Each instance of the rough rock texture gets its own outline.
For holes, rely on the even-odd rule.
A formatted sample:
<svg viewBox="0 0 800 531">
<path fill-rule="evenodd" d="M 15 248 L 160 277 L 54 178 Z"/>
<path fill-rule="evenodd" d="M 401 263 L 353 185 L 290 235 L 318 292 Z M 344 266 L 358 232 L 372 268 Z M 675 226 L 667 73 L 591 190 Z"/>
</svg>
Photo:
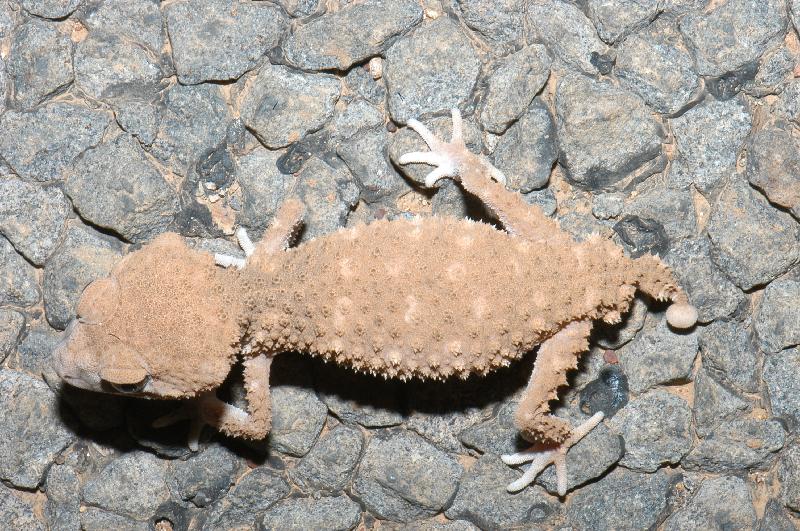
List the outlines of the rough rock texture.
<svg viewBox="0 0 800 531">
<path fill-rule="evenodd" d="M 38 286 L 35 269 L 18 254 L 7 239 L 0 237 L 0 268 L 6 272 L 0 279 L 0 304 L 26 307 L 34 304 L 40 299 L 40 290 Z"/>
<path fill-rule="evenodd" d="M 716 527 L 720 528 L 745 529 L 753 528 L 756 522 L 756 515 L 751 495 L 744 480 L 734 476 L 723 476 L 703 481 L 698 490 L 685 506 L 674 512 L 664 523 L 664 530 L 675 531 L 689 528 L 704 529 Z M 722 499 L 726 503 L 719 503 Z"/>
<path fill-rule="evenodd" d="M 22 255 L 35 264 L 41 266 L 58 244 L 69 208 L 61 189 L 54 187 L 43 188 L 14 178 L 0 182 L 0 231 Z"/>
<path fill-rule="evenodd" d="M 800 423 L 800 384 L 795 376 L 800 368 L 800 349 L 795 348 L 779 353 L 768 356 L 764 362 L 763 377 L 767 387 L 773 413 L 791 423 L 793 432 L 796 432 Z"/>
<path fill-rule="evenodd" d="M 784 280 L 776 280 L 768 285 L 760 302 L 755 318 L 754 325 L 759 337 L 762 350 L 769 352 L 777 352 L 789 347 L 800 344 L 800 307 L 797 303 L 800 298 L 800 281 Z"/>
<path fill-rule="evenodd" d="M 800 144 L 785 127 L 766 128 L 753 135 L 749 149 L 747 172 L 749 182 L 758 189 L 774 204 L 790 210 L 795 217 L 800 219 Z"/>
<path fill-rule="evenodd" d="M 10 53 L 6 61 L 6 70 L 14 88 L 14 104 L 19 109 L 31 109 L 44 100 L 49 95 L 62 89 L 73 80 L 72 64 L 72 44 L 68 36 L 55 24 L 35 19 L 17 28 L 12 36 Z"/>
<path fill-rule="evenodd" d="M 308 498 L 290 498 L 277 503 L 264 513 L 260 529 L 269 530 L 292 530 L 301 531 L 309 529 L 329 529 L 333 531 L 347 531 L 355 528 L 361 517 L 361 507 L 345 495 L 336 497 Z"/>
</svg>

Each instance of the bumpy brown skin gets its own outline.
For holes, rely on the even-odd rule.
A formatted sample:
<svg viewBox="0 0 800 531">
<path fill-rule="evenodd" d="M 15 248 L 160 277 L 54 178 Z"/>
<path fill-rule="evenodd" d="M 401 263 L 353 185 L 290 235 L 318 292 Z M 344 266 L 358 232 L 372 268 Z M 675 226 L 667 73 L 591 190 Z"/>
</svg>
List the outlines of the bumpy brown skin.
<svg viewBox="0 0 800 531">
<path fill-rule="evenodd" d="M 454 375 L 483 374 L 509 363 L 541 343 L 534 373 L 515 417 L 522 435 L 532 442 L 563 443 L 573 431 L 569 424 L 549 415 L 549 405 L 586 349 L 593 319 L 615 322 L 626 312 L 637 289 L 653 298 L 678 302 L 672 320 L 691 326 L 694 312 L 668 270 L 655 256 L 629 260 L 614 243 L 595 237 L 577 243 L 539 210 L 486 176 L 499 174 L 485 160 L 468 152 L 456 135 L 450 144 L 426 139 L 455 170 L 459 182 L 495 210 L 507 233 L 486 224 L 448 218 L 381 221 L 346 229 L 287 250 L 290 237 L 302 218 L 302 204 L 288 200 L 242 270 L 215 268 L 211 256 L 189 249 L 177 235 L 163 235 L 125 259 L 107 279 L 92 284 L 82 296 L 78 320 L 54 355 L 57 370 L 67 382 L 88 389 L 153 397 L 196 397 L 202 420 L 234 436 L 265 437 L 270 427 L 268 380 L 271 357 L 283 351 L 304 351 L 364 371 L 389 377 L 442 379 Z M 213 395 L 238 355 L 244 360 L 249 405 L 247 412 L 221 402 Z"/>
</svg>

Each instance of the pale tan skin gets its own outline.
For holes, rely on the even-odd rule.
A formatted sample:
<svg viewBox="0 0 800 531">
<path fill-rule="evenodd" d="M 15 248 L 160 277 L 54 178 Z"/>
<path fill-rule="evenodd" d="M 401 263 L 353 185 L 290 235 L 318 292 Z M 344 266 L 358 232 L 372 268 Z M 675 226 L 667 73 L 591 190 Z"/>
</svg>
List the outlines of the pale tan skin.
<svg viewBox="0 0 800 531">
<path fill-rule="evenodd" d="M 629 260 L 613 242 L 594 237 L 578 244 L 551 219 L 500 184 L 505 177 L 485 159 L 469 152 L 461 138 L 461 116 L 454 110 L 453 140 L 444 144 L 415 120 L 408 124 L 421 134 L 432 151 L 403 155 L 401 163 L 420 162 L 437 166 L 427 184 L 449 176 L 495 211 L 507 232 L 485 224 L 451 218 L 381 221 L 346 229 L 289 249 L 292 234 L 302 222 L 303 206 L 293 199 L 285 203 L 262 240 L 253 246 L 243 231 L 237 234 L 247 259 L 192 251 L 177 234 L 166 234 L 126 257 L 106 279 L 91 283 L 80 300 L 78 316 L 54 354 L 55 369 L 67 383 L 86 389 L 154 398 L 194 398 L 185 409 L 156 423 L 162 426 L 188 416 L 194 419 L 190 445 L 196 447 L 200 428 L 206 423 L 232 436 L 261 439 L 270 431 L 269 369 L 272 358 L 283 351 L 304 351 L 363 371 L 388 377 L 441 379 L 456 375 L 484 374 L 513 361 L 540 344 L 535 369 L 515 415 L 516 424 L 524 438 L 549 449 L 503 457 L 509 465 L 533 460 L 533 465 L 509 490 L 524 489 L 547 464 L 555 463 L 562 496 L 566 490 L 565 452 L 603 419 L 600 412 L 576 428 L 550 414 L 549 403 L 567 383 L 567 371 L 576 367 L 579 354 L 587 350 L 592 320 L 618 322 L 638 290 L 655 299 L 672 301 L 666 317 L 674 328 L 693 327 L 697 314 L 665 265 L 655 256 Z M 244 361 L 247 411 L 222 402 L 214 393 L 238 359 Z"/>
</svg>

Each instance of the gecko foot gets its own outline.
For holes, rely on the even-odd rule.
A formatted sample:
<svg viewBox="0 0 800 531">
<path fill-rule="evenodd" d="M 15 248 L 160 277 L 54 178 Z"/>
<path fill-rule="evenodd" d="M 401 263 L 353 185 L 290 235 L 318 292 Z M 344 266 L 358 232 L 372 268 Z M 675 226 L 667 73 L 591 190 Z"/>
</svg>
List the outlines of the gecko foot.
<svg viewBox="0 0 800 531">
<path fill-rule="evenodd" d="M 552 463 L 555 467 L 558 494 L 563 497 L 566 493 L 567 482 L 566 455 L 569 449 L 577 443 L 601 422 L 604 417 L 603 412 L 598 412 L 578 427 L 573 429 L 570 436 L 562 443 L 554 449 L 541 451 L 534 451 L 530 450 L 512 454 L 502 455 L 501 459 L 505 464 L 513 466 L 528 462 L 532 463 L 520 478 L 507 486 L 508 492 L 518 492 L 532 483 L 539 473 Z"/>
<path fill-rule="evenodd" d="M 245 259 L 222 253 L 215 253 L 215 263 L 220 266 L 225 267 L 236 267 L 237 269 L 241 269 L 247 264 L 247 259 L 254 253 L 255 247 L 246 231 L 243 227 L 237 229 L 235 234 L 240 247 L 245 254 Z"/>
<path fill-rule="evenodd" d="M 421 163 L 437 167 L 425 177 L 425 187 L 433 187 L 440 178 L 458 178 L 461 169 L 470 159 L 474 160 L 476 156 L 468 151 L 463 138 L 463 121 L 459 110 L 455 108 L 451 110 L 453 124 L 451 142 L 445 142 L 440 140 L 425 126 L 416 119 L 408 120 L 408 126 L 418 133 L 429 147 L 430 152 L 413 152 L 400 155 L 399 164 Z M 491 177 L 502 184 L 506 185 L 506 178 L 502 172 L 489 163 L 484 161 Z"/>
</svg>

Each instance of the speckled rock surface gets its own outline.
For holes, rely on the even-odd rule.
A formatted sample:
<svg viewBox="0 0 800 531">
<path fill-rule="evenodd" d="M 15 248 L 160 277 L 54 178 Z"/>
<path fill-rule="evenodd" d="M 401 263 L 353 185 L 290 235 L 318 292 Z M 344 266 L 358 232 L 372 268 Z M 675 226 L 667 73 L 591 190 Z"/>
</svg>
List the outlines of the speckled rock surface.
<svg viewBox="0 0 800 531">
<path fill-rule="evenodd" d="M 800 277 L 799 144 L 795 137 L 800 118 L 800 0 L 483 0 L 425 1 L 215 0 L 207 2 L 140 0 L 0 0 L 0 491 L 0 528 L 136 530 L 288 529 L 484 530 L 493 529 L 799 529 L 800 332 L 796 302 Z M 568 495 L 558 498 L 552 465 L 521 493 L 505 490 L 526 468 L 503 465 L 499 455 L 527 449 L 514 426 L 515 409 L 535 361 L 536 352 L 487 378 L 440 382 L 401 382 L 363 374 L 294 353 L 281 354 L 272 367 L 273 430 L 267 441 L 245 442 L 204 429 L 198 453 L 186 449 L 187 423 L 154 430 L 150 423 L 181 404 L 83 392 L 60 381 L 49 362 L 85 286 L 163 230 L 180 232 L 198 249 L 233 252 L 239 225 L 258 240 L 285 199 L 296 195 L 308 208 L 301 243 L 364 221 L 454 214 L 493 223 L 492 214 L 450 181 L 425 189 L 426 164 L 399 165 L 400 154 L 426 148 L 407 122 L 417 117 L 441 137 L 449 138 L 451 107 L 462 110 L 467 146 L 502 169 L 515 190 L 582 239 L 594 231 L 619 243 L 632 257 L 655 252 L 669 265 L 699 311 L 699 327 L 681 334 L 666 326 L 663 304 L 637 297 L 629 315 L 616 326 L 596 323 L 587 355 L 563 392 L 557 414 L 574 424 L 601 409 L 607 418 L 567 454 Z M 235 370 L 219 395 L 242 406 L 240 373 Z"/>
</svg>

